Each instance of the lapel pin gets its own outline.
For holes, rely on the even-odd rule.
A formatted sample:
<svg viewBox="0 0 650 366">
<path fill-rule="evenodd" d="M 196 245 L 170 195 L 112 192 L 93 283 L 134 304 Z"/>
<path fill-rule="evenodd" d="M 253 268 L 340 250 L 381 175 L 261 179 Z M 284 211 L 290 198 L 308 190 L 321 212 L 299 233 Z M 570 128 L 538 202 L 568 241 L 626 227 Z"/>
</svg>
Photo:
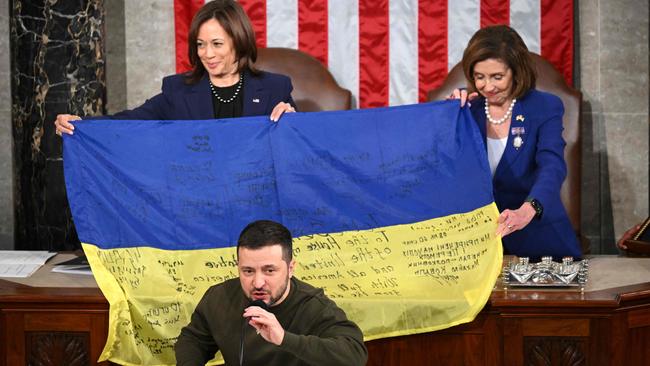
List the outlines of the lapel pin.
<svg viewBox="0 0 650 366">
<path fill-rule="evenodd" d="M 258 103 L 261 101 L 257 98 L 255 98 L 251 101 L 254 103 Z"/>
<path fill-rule="evenodd" d="M 522 115 L 517 115 L 516 117 L 516 121 L 519 121 L 524 122 L 524 116 Z"/>
<path fill-rule="evenodd" d="M 521 135 L 525 134 L 525 128 L 523 127 L 512 127 L 511 130 L 511 134 L 514 135 Z"/>
<path fill-rule="evenodd" d="M 518 150 L 523 144 L 524 142 L 522 137 L 525 133 L 525 128 L 523 127 L 512 127 L 511 130 L 511 134 L 514 136 L 513 141 L 513 147 Z"/>
</svg>

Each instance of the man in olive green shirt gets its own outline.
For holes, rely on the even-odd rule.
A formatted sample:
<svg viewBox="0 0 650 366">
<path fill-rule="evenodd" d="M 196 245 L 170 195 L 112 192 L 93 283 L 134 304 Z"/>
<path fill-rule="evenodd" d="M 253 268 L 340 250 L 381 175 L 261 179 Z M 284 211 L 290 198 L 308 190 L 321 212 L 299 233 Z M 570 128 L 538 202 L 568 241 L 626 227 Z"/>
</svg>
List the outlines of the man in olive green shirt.
<svg viewBox="0 0 650 366">
<path fill-rule="evenodd" d="M 177 365 L 204 365 L 219 349 L 228 365 L 365 365 L 367 358 L 367 350 L 363 342 L 363 335 L 357 326 L 347 318 L 344 312 L 320 290 L 292 277 L 295 263 L 292 257 L 292 240 L 290 232 L 283 225 L 271 221 L 261 220 L 249 224 L 241 233 L 237 246 L 239 278 L 226 281 L 208 289 L 193 313 L 190 324 L 183 328 L 175 347 Z M 263 301 L 265 306 L 250 306 L 252 301 Z"/>
</svg>

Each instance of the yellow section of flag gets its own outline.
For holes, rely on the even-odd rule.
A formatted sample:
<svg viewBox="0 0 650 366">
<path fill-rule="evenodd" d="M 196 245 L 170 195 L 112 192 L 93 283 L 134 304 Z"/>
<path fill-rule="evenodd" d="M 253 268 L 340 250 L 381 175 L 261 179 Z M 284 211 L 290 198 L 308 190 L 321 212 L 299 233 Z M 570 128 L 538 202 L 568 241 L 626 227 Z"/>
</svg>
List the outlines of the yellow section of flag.
<svg viewBox="0 0 650 366">
<path fill-rule="evenodd" d="M 467 213 L 451 215 L 416 223 L 356 231 L 310 235 L 294 239 L 295 276 L 325 291 L 363 331 L 366 340 L 439 330 L 473 320 L 486 303 L 501 269 L 502 257 L 501 239 L 494 236 L 498 211 L 494 203 Z M 182 327 L 188 323 L 194 308 L 208 287 L 238 276 L 235 247 L 198 250 L 165 250 L 148 247 L 120 249 L 99 249 L 95 245 L 84 243 L 83 247 L 100 287 L 110 304 L 110 312 L 108 340 L 100 359 L 127 365 L 175 365 L 173 345 Z"/>
</svg>

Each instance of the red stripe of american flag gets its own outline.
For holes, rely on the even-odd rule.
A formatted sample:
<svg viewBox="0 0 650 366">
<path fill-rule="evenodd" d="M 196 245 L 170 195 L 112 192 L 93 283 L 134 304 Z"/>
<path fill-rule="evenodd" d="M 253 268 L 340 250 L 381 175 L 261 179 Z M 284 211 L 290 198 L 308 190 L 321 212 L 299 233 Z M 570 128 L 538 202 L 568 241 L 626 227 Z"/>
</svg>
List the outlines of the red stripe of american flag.
<svg viewBox="0 0 650 366">
<path fill-rule="evenodd" d="M 204 0 L 174 0 L 174 8 L 175 18 L 174 16 L 175 34 L 176 72 L 179 73 L 184 72 L 191 69 L 187 53 L 188 51 L 187 36 L 189 32 L 190 24 L 193 16 L 204 3 Z"/>
<path fill-rule="evenodd" d="M 480 0 L 480 24 L 481 28 L 492 25 L 509 25 L 510 21 L 509 17 L 510 13 L 510 1 L 498 0 Z"/>
<path fill-rule="evenodd" d="M 267 41 L 267 23 L 266 0 L 240 0 L 238 1 L 247 14 L 251 21 L 256 37 L 256 43 L 258 47 L 266 47 Z"/>
<path fill-rule="evenodd" d="M 418 6 L 418 57 L 419 101 L 426 101 L 427 92 L 441 85 L 447 73 L 448 63 L 447 33 L 448 15 L 447 0 L 420 0 Z"/>
<path fill-rule="evenodd" d="M 363 108 L 384 106 L 388 105 L 389 63 L 389 11 L 388 0 L 378 0 L 374 1 L 359 1 L 359 107 Z"/>
<path fill-rule="evenodd" d="M 574 14 L 573 1 L 569 0 L 541 0 L 541 55 L 552 63 L 563 75 L 569 85 L 573 85 L 574 28 Z"/>
<path fill-rule="evenodd" d="M 327 0 L 298 0 L 298 49 L 307 53 L 318 59 L 324 65 L 328 65 L 328 4 Z"/>
</svg>

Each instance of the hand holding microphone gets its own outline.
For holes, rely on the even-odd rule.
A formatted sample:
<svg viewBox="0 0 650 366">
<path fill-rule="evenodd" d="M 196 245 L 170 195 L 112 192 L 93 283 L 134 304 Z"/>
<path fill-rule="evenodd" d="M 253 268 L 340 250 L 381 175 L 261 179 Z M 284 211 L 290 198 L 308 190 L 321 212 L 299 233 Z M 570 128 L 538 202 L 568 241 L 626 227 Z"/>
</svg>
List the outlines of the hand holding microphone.
<svg viewBox="0 0 650 366">
<path fill-rule="evenodd" d="M 248 324 L 252 316 L 246 316 L 246 311 L 252 307 L 256 307 L 266 310 L 269 306 L 262 300 L 256 300 L 251 302 L 245 310 L 243 317 L 243 320 L 241 329 L 240 342 L 239 365 L 243 366 L 244 364 L 245 335 L 247 330 Z M 259 329 L 256 334 L 260 334 Z"/>
<path fill-rule="evenodd" d="M 252 301 L 247 308 L 244 309 L 245 313 L 249 307 L 257 306 L 266 311 L 268 310 L 268 305 L 262 300 L 260 299 Z M 251 318 L 250 316 L 246 316 L 246 314 L 244 314 L 245 324 L 248 324 Z M 255 333 L 260 334 L 260 332 L 257 328 Z"/>
<path fill-rule="evenodd" d="M 243 316 L 247 319 L 249 324 L 256 329 L 257 333 L 267 341 L 276 345 L 280 345 L 284 337 L 284 330 L 276 318 L 275 315 L 267 311 L 267 304 L 260 300 L 256 300 L 251 303 L 250 306 L 245 309 Z"/>
</svg>

